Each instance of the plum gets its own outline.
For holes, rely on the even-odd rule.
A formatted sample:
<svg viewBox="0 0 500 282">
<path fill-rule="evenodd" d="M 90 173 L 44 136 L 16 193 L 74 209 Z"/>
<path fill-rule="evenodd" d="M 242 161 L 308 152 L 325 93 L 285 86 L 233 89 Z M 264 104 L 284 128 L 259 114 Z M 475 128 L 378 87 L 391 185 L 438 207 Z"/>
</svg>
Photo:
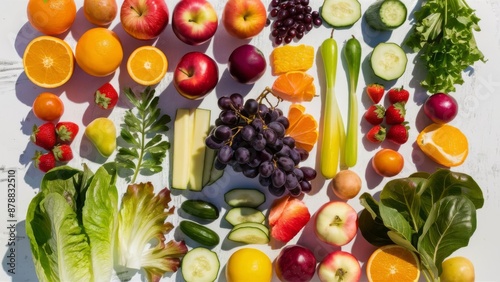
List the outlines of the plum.
<svg viewBox="0 0 500 282">
<path fill-rule="evenodd" d="M 299 245 L 288 245 L 281 250 L 275 262 L 275 270 L 280 281 L 287 282 L 306 282 L 312 279 L 316 270 L 316 259 L 313 253 L 308 249 Z"/>
</svg>

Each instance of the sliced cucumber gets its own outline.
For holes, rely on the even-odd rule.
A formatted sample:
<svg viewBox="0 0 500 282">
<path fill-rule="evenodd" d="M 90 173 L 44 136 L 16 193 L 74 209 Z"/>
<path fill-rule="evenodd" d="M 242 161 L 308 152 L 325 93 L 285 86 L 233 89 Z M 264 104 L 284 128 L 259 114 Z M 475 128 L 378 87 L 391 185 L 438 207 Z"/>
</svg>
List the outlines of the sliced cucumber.
<svg viewBox="0 0 500 282">
<path fill-rule="evenodd" d="M 269 232 L 270 234 L 269 228 L 265 225 L 261 223 L 249 222 L 243 222 L 245 223 L 241 223 L 233 227 L 232 230 L 235 230 L 239 228 L 250 227 L 257 228 L 261 230 L 269 237 Z"/>
<path fill-rule="evenodd" d="M 188 214 L 204 219 L 217 219 L 219 216 L 219 211 L 216 206 L 209 202 L 201 200 L 185 200 L 181 205 L 181 209 Z"/>
<path fill-rule="evenodd" d="M 361 17 L 361 3 L 357 0 L 325 0 L 322 6 L 321 11 L 321 16 L 323 20 L 332 26 L 337 28 L 344 27 L 348 27 L 354 25 Z"/>
<path fill-rule="evenodd" d="M 182 276 L 186 282 L 211 282 L 216 280 L 217 278 L 220 267 L 220 262 L 218 257 L 216 253 L 206 248 L 202 247 L 198 247 L 188 251 L 185 255 L 182 260 L 181 268 Z"/>
<path fill-rule="evenodd" d="M 220 240 L 219 235 L 209 228 L 194 222 L 190 221 L 183 220 L 179 224 L 181 231 L 190 238 L 195 241 L 201 244 L 212 247 L 218 244 Z"/>
<path fill-rule="evenodd" d="M 396 28 L 400 26 L 405 22 L 407 15 L 407 9 L 404 3 L 399 0 L 378 0 L 378 1 L 369 6 L 365 13 L 365 18 L 368 25 L 374 29 L 379 30 L 391 30 Z"/>
<path fill-rule="evenodd" d="M 269 241 L 269 237 L 261 229 L 253 227 L 242 227 L 238 228 L 233 228 L 228 235 L 228 239 L 232 241 L 237 242 L 248 244 L 267 244 Z"/>
<path fill-rule="evenodd" d="M 373 50 L 370 59 L 370 63 L 375 75 L 383 79 L 388 81 L 396 79 L 402 76 L 406 69 L 407 62 L 407 58 L 406 54 L 402 48 L 398 44 L 394 43 L 388 43 L 384 42 L 378 44 Z"/>
<path fill-rule="evenodd" d="M 229 210 L 226 215 L 225 218 L 231 225 L 235 226 L 242 223 L 247 222 L 251 222 L 260 223 L 264 222 L 265 218 L 265 216 L 261 211 L 254 208 L 248 207 L 236 207 Z"/>
<path fill-rule="evenodd" d="M 254 189 L 237 188 L 229 191 L 224 194 L 224 199 L 227 204 L 232 207 L 250 207 L 255 208 L 264 203 L 266 199 L 264 193 L 258 190 Z"/>
</svg>

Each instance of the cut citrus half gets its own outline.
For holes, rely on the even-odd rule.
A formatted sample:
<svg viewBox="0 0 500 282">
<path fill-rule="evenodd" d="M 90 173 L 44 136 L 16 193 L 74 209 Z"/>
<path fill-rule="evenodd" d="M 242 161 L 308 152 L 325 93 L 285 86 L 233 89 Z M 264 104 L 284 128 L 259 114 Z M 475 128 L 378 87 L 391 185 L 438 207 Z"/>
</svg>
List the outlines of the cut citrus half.
<svg viewBox="0 0 500 282">
<path fill-rule="evenodd" d="M 418 257 L 411 251 L 398 245 L 387 245 L 379 248 L 372 253 L 367 263 L 366 269 L 367 277 L 370 282 L 404 281 L 407 282 L 414 281 L 418 281 L 420 276 L 419 263 Z"/>
<path fill-rule="evenodd" d="M 277 47 L 272 51 L 270 60 L 274 76 L 275 75 L 279 75 L 291 71 L 305 71 L 309 69 L 313 66 L 314 60 L 314 47 L 309 45 L 299 44 L 301 45 L 286 45 Z"/>
<path fill-rule="evenodd" d="M 316 94 L 314 82 L 314 78 L 310 75 L 302 71 L 291 71 L 286 73 L 279 75 L 274 82 L 272 86 L 273 93 L 279 97 L 285 100 L 292 102 L 296 102 L 311 101 Z"/>
<path fill-rule="evenodd" d="M 305 150 L 309 152 L 312 150 L 318 139 L 319 135 L 318 128 L 318 124 L 316 120 L 312 115 L 305 113 L 305 107 L 299 104 L 292 104 L 289 109 L 288 118 L 290 124 L 286 132 L 286 135 L 292 137 L 295 141 L 296 146 Z"/>
<path fill-rule="evenodd" d="M 143 85 L 153 85 L 159 83 L 166 73 L 168 66 L 168 62 L 164 53 L 156 47 L 152 46 L 142 46 L 133 51 L 127 62 L 127 70 L 132 79 L 136 82 Z"/>
<path fill-rule="evenodd" d="M 64 40 L 51 36 L 41 36 L 32 40 L 27 46 L 23 55 L 23 65 L 25 73 L 29 80 L 33 82 L 35 85 L 46 88 L 54 88 L 62 85 L 70 79 L 73 73 L 74 67 L 74 56 L 71 48 Z"/>
<path fill-rule="evenodd" d="M 422 130 L 417 137 L 417 143 L 421 150 L 430 158 L 439 164 L 448 167 L 458 166 L 464 162 L 468 154 L 468 141 L 466 136 L 456 127 L 446 124 L 431 124 Z"/>
</svg>

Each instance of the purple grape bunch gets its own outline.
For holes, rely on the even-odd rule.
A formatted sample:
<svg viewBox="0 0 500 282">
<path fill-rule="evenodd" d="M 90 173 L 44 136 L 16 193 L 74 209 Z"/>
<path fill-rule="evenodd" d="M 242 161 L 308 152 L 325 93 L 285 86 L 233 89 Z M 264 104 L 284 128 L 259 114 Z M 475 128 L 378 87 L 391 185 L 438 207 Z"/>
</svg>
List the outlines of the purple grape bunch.
<svg viewBox="0 0 500 282">
<path fill-rule="evenodd" d="M 310 181 L 314 179 L 317 173 L 314 168 L 298 165 L 309 157 L 308 151 L 295 146 L 295 140 L 291 137 L 286 135 L 286 130 L 289 126 L 289 121 L 278 107 L 270 104 L 266 96 L 271 93 L 268 88 L 256 99 L 249 98 L 244 101 L 242 94 L 236 93 L 218 99 L 218 106 L 221 111 L 216 121 L 216 125 L 205 140 L 206 146 L 217 151 L 217 156 L 214 165 L 216 169 L 223 170 L 229 165 L 234 171 L 239 172 L 249 178 L 258 178 L 260 185 L 267 187 L 271 194 L 278 197 L 283 195 L 287 192 L 294 197 L 311 191 L 312 187 Z"/>
<path fill-rule="evenodd" d="M 272 20 L 271 27 L 271 35 L 276 45 L 287 44 L 291 42 L 295 39 L 297 41 L 301 39 L 304 35 L 314 27 L 322 26 L 322 20 L 318 11 L 313 11 L 309 4 L 309 0 L 271 0 L 270 7 L 269 16 Z"/>
</svg>

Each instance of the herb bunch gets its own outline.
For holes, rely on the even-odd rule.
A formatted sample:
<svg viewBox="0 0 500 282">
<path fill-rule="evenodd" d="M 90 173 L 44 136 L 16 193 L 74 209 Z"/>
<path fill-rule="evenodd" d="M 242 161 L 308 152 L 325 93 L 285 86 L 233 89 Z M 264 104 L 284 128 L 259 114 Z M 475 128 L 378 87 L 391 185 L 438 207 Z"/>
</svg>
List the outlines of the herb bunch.
<svg viewBox="0 0 500 282">
<path fill-rule="evenodd" d="M 166 151 L 170 148 L 170 143 L 163 139 L 163 134 L 169 130 L 168 124 L 171 120 L 170 116 L 165 114 L 161 115 L 161 111 L 158 107 L 159 97 L 155 95 L 155 90 L 148 87 L 138 95 L 133 92 L 131 88 L 125 88 L 124 93 L 135 108 L 130 109 L 125 112 L 124 122 L 121 127 L 120 135 L 126 145 L 119 148 L 116 158 L 116 162 L 119 168 L 123 170 L 127 170 L 131 177 L 131 183 L 135 183 L 137 176 L 141 173 L 147 172 L 153 174 L 162 171 L 162 163 L 166 155 Z"/>
</svg>

